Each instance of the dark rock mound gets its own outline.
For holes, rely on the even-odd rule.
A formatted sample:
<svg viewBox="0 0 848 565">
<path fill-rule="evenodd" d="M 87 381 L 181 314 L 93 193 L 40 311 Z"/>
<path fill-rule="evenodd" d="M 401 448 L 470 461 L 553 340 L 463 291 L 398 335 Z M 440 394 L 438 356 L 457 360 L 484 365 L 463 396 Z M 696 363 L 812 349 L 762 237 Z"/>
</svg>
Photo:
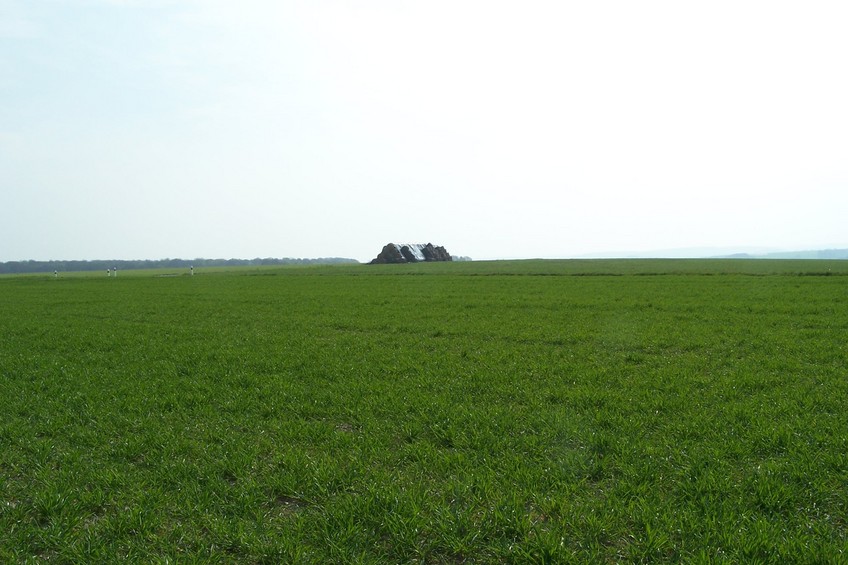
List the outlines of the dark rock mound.
<svg viewBox="0 0 848 565">
<path fill-rule="evenodd" d="M 422 244 L 404 244 L 390 243 L 385 246 L 377 257 L 370 262 L 372 264 L 383 264 L 406 263 L 442 261 L 452 261 L 452 257 L 444 247 L 440 246 L 433 246 L 432 243 Z"/>
</svg>

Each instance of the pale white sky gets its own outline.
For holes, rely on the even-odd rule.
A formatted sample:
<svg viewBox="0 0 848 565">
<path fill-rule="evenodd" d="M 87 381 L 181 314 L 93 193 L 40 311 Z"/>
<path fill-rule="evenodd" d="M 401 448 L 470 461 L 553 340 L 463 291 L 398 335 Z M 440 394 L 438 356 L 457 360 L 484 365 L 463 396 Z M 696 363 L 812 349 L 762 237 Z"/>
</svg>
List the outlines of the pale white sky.
<svg viewBox="0 0 848 565">
<path fill-rule="evenodd" d="M 547 257 L 693 247 L 848 248 L 848 3 L 838 1 L 687 1 L 265 0 L 0 0 L 0 260 L 296 257 L 342 256 L 368 261 L 389 241 L 430 242 L 474 258 Z"/>
</svg>

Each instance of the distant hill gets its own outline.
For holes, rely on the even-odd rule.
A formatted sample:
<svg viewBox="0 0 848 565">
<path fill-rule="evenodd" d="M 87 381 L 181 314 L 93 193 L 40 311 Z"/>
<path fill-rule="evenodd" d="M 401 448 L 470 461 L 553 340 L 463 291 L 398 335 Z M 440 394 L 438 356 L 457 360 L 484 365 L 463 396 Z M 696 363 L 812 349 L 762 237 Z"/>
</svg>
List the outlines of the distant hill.
<svg viewBox="0 0 848 565">
<path fill-rule="evenodd" d="M 0 274 L 13 274 L 51 272 L 93 271 L 110 269 L 125 270 L 172 268 L 230 267 L 249 266 L 329 264 L 359 263 L 355 259 L 330 257 L 332 258 L 260 258 L 250 259 L 199 259 L 119 260 L 24 261 L 0 262 Z"/>
<path fill-rule="evenodd" d="M 635 259 L 648 258 L 700 258 L 723 259 L 727 258 L 756 259 L 848 259 L 848 249 L 831 249 L 792 251 L 783 251 L 774 248 L 736 247 L 717 248 L 713 247 L 699 247 L 697 248 L 679 248 L 634 252 L 614 252 L 596 253 L 579 256 L 575 258 L 631 258 Z"/>
<path fill-rule="evenodd" d="M 848 259 L 848 249 L 826 249 L 824 250 L 811 250 L 783 252 L 773 252 L 762 254 L 739 253 L 716 257 L 719 258 L 761 259 L 830 259 L 828 260 Z"/>
</svg>

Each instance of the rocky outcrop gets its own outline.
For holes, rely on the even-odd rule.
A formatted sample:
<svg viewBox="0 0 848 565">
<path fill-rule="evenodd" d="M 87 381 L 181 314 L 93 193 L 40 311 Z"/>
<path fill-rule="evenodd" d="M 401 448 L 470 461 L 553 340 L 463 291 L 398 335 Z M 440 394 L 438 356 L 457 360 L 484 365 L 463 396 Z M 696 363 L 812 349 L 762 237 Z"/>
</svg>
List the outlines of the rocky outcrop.
<svg viewBox="0 0 848 565">
<path fill-rule="evenodd" d="M 430 243 L 424 244 L 404 244 L 390 243 L 385 246 L 377 257 L 370 262 L 372 264 L 386 264 L 443 261 L 452 261 L 452 257 L 443 246 L 434 246 Z"/>
<path fill-rule="evenodd" d="M 401 263 L 407 262 L 406 258 L 402 255 L 400 246 L 393 244 L 387 244 L 378 255 L 377 257 L 370 262 L 370 264 L 378 264 Z"/>
</svg>

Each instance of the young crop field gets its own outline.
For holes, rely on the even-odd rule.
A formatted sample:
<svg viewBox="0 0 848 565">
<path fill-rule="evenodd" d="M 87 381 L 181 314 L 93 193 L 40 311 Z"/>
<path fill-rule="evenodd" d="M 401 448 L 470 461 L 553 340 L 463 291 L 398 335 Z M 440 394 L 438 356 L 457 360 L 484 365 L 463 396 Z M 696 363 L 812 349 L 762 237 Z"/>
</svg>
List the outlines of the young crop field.
<svg viewBox="0 0 848 565">
<path fill-rule="evenodd" d="M 161 271 L 0 277 L 0 562 L 319 563 L 844 563 L 848 561 L 848 261 L 614 260 L 605 261 L 514 261 L 368 266 L 283 267 L 188 273 Z"/>
</svg>

